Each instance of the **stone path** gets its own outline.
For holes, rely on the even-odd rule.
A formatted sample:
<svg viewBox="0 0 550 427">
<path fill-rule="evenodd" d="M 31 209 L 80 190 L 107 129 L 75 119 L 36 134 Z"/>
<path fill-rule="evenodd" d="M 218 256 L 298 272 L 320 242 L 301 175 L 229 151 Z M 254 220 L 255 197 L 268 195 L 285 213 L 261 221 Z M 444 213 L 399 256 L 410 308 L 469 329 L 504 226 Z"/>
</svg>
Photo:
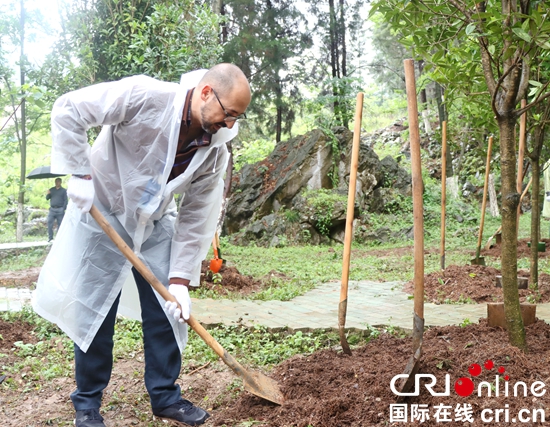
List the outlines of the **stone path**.
<svg viewBox="0 0 550 427">
<path fill-rule="evenodd" d="M 321 285 L 309 292 L 290 301 L 239 301 L 206 299 L 193 301 L 193 313 L 206 326 L 221 324 L 264 325 L 274 329 L 286 327 L 293 330 L 331 329 L 338 330 L 338 308 L 340 296 L 340 282 L 329 282 Z M 413 300 L 401 291 L 402 284 L 398 282 L 390 282 L 350 281 L 348 287 L 348 297 L 346 321 L 346 329 L 365 330 L 372 326 L 393 326 L 411 330 L 413 318 Z M 480 317 L 486 317 L 486 306 L 482 304 L 462 305 L 445 305 L 425 304 L 425 326 L 461 324 L 465 319 L 475 322 Z"/>
<path fill-rule="evenodd" d="M 290 301 L 264 301 L 193 299 L 193 315 L 206 327 L 212 327 L 220 324 L 249 326 L 262 325 L 276 331 L 285 327 L 295 331 L 307 331 L 317 329 L 331 329 L 338 330 L 338 307 L 340 295 L 340 283 L 335 281 L 323 284 L 311 291 Z M 349 285 L 346 324 L 346 329 L 365 330 L 371 327 L 390 326 L 412 330 L 413 302 L 401 289 L 401 283 L 389 282 L 351 281 Z M 486 304 L 442 305 L 426 303 L 424 314 L 426 326 L 445 325 L 456 325 L 468 320 L 475 323 L 480 317 L 486 317 Z M 30 303 L 31 291 L 27 289 L 8 288 L 0 288 L 0 311 L 13 310 L 20 310 L 23 305 Z M 550 303 L 537 305 L 537 317 L 550 322 Z"/>
<path fill-rule="evenodd" d="M 4 243 L 0 244 L 0 251 L 4 250 L 19 249 L 30 249 L 28 248 L 47 246 L 51 244 L 45 241 L 41 242 L 31 242 L 9 243 Z"/>
</svg>

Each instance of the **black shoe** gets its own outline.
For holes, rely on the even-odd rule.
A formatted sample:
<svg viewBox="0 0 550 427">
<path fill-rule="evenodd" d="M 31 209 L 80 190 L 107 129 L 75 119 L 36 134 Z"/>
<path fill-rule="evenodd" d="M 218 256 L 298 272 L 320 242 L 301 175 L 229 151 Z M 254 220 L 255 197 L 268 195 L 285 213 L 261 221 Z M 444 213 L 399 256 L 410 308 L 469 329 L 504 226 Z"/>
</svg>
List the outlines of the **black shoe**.
<svg viewBox="0 0 550 427">
<path fill-rule="evenodd" d="M 153 414 L 158 417 L 179 421 L 191 426 L 203 424 L 210 414 L 202 409 L 195 406 L 189 401 L 182 398 L 181 400 L 170 406 L 160 409 L 153 409 Z"/>
<path fill-rule="evenodd" d="M 89 409 L 76 412 L 76 418 L 74 422 L 76 427 L 105 427 L 105 424 L 103 422 L 103 418 L 100 414 L 98 409 Z"/>
<path fill-rule="evenodd" d="M 53 240 L 53 238 L 50 238 L 48 241 L 48 243 L 52 242 Z"/>
</svg>

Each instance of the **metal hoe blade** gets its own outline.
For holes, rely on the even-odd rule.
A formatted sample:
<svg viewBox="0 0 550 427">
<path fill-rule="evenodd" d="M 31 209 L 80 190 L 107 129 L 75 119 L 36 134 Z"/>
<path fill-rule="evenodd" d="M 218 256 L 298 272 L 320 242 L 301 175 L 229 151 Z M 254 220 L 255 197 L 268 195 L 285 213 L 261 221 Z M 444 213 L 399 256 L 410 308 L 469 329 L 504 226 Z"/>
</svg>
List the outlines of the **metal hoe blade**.
<svg viewBox="0 0 550 427">
<path fill-rule="evenodd" d="M 409 360 L 403 373 L 409 376 L 402 380 L 399 388 L 402 393 L 406 393 L 411 389 L 415 382 L 415 376 L 419 369 L 423 349 L 422 347 L 423 341 L 424 319 L 421 318 L 415 313 L 413 324 L 413 355 Z M 405 396 L 398 396 L 397 401 L 399 402 L 403 400 Z"/>
</svg>

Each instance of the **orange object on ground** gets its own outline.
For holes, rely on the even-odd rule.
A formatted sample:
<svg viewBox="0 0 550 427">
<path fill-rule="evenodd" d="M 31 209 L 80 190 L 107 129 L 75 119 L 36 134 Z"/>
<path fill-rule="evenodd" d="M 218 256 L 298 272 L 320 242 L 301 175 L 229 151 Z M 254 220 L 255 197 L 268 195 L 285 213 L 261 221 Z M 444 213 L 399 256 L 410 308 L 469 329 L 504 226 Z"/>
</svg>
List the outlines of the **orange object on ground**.
<svg viewBox="0 0 550 427">
<path fill-rule="evenodd" d="M 221 268 L 223 263 L 223 259 L 219 257 L 218 252 L 219 241 L 217 231 L 213 239 L 212 245 L 214 254 L 214 258 L 212 260 L 211 258 L 209 269 L 215 274 L 219 272 Z"/>
</svg>

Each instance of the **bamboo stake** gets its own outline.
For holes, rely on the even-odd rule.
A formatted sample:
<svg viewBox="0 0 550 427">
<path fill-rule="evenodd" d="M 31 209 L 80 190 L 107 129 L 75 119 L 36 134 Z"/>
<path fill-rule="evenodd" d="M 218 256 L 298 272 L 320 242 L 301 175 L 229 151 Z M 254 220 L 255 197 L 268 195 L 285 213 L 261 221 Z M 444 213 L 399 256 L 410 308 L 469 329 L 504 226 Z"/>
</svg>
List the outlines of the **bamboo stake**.
<svg viewBox="0 0 550 427">
<path fill-rule="evenodd" d="M 476 251 L 476 260 L 479 260 L 482 241 L 484 224 L 486 205 L 487 200 L 488 182 L 490 167 L 490 163 L 491 155 L 493 140 L 493 136 L 489 136 L 488 147 L 486 162 L 486 168 L 484 184 L 484 190 L 482 203 L 481 218 L 477 244 Z"/>
<path fill-rule="evenodd" d="M 345 324 L 347 308 L 349 274 L 351 254 L 351 247 L 353 239 L 353 226 L 356 188 L 358 164 L 359 166 L 360 140 L 364 94 L 363 92 L 359 92 L 356 99 L 355 120 L 350 167 L 350 175 L 347 206 L 343 258 L 341 288 L 338 315 L 340 341 L 344 353 L 350 355 L 352 354 L 345 335 Z"/>
<path fill-rule="evenodd" d="M 441 270 L 445 270 L 445 234 L 446 212 L 446 167 L 447 145 L 446 135 L 447 129 L 447 122 L 443 120 L 442 125 L 442 161 L 441 184 L 442 187 L 441 192 L 441 232 L 440 255 L 440 260 Z"/>
<path fill-rule="evenodd" d="M 517 191 L 520 195 L 522 193 L 523 173 L 523 165 L 525 149 L 526 123 L 526 111 L 521 116 L 520 120 L 519 141 L 518 163 L 517 182 Z M 519 233 L 519 221 L 521 213 L 521 203 L 519 203 L 517 209 L 517 217 L 516 238 L 517 240 Z M 521 108 L 524 108 L 526 105 L 526 100 L 522 98 L 521 103 Z"/>
</svg>

